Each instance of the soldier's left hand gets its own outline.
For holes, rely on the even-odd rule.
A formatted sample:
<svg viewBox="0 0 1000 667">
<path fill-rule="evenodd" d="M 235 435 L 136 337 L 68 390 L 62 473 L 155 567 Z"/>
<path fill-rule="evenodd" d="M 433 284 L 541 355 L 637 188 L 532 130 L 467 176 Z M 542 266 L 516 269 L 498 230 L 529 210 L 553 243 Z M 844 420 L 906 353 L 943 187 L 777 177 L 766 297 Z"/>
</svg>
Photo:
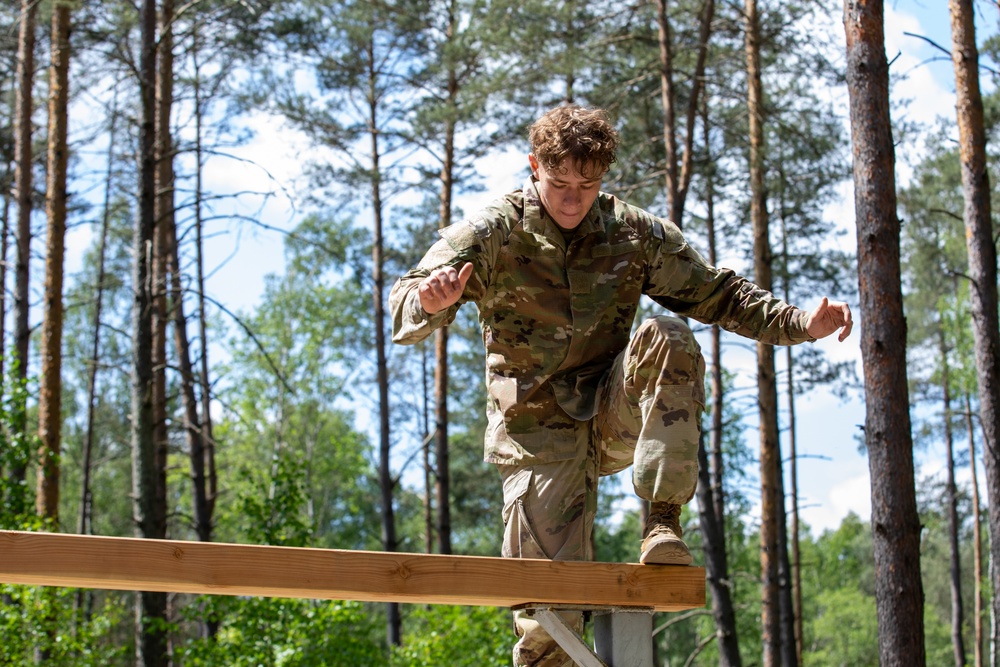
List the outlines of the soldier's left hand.
<svg viewBox="0 0 1000 667">
<path fill-rule="evenodd" d="M 839 329 L 843 329 L 837 339 L 842 342 L 849 336 L 853 327 L 853 321 L 850 307 L 844 302 L 829 301 L 828 297 L 823 297 L 822 301 L 814 310 L 809 313 L 806 324 L 807 333 L 814 339 L 823 339 Z"/>
</svg>

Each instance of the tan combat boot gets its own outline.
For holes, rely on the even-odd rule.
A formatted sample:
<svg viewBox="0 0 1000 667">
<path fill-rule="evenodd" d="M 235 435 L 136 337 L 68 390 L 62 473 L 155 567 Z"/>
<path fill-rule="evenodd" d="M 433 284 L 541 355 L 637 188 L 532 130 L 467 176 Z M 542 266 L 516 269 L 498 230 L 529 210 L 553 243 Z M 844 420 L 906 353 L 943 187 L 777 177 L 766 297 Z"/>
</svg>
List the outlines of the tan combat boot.
<svg viewBox="0 0 1000 667">
<path fill-rule="evenodd" d="M 652 502 L 646 524 L 641 549 L 640 563 L 645 564 L 680 565 L 691 565 L 692 556 L 688 548 L 681 538 L 683 533 L 679 521 L 682 506 L 663 502 Z"/>
</svg>

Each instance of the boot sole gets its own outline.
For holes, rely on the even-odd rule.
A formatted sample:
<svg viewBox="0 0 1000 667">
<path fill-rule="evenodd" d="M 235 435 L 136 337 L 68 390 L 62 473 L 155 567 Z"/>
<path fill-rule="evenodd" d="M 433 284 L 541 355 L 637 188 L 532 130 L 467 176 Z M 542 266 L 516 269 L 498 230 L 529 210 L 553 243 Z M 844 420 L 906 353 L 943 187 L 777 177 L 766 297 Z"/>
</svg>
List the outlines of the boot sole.
<svg viewBox="0 0 1000 667">
<path fill-rule="evenodd" d="M 640 557 L 640 563 L 646 565 L 689 565 L 693 562 L 693 558 L 690 552 L 684 544 L 668 541 L 655 543 L 643 551 Z"/>
</svg>

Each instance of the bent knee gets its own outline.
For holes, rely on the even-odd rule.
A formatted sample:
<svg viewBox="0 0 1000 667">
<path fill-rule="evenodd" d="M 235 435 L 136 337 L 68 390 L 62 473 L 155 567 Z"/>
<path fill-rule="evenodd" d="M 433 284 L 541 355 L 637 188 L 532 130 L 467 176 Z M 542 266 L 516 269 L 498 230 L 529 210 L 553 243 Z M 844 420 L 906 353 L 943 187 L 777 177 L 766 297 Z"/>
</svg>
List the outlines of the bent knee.
<svg viewBox="0 0 1000 667">
<path fill-rule="evenodd" d="M 640 326 L 633 337 L 629 351 L 635 374 L 646 379 L 649 385 L 702 385 L 704 376 L 704 361 L 699 344 L 690 326 L 684 321 L 676 317 L 662 315 L 647 319 Z"/>
<path fill-rule="evenodd" d="M 678 317 L 667 315 L 659 315 L 645 319 L 638 328 L 636 333 L 636 337 L 640 337 L 644 332 L 650 331 L 655 335 L 663 336 L 671 340 L 685 342 L 692 342 L 697 345 L 693 332 L 687 322 Z"/>
</svg>

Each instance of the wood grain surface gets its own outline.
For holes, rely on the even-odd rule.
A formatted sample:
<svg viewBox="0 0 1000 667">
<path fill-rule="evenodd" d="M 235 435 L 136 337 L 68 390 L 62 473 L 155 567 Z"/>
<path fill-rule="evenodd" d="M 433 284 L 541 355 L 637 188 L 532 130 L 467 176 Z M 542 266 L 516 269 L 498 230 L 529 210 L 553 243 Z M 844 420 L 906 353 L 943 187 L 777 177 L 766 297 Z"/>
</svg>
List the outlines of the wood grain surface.
<svg viewBox="0 0 1000 667">
<path fill-rule="evenodd" d="M 560 605 L 646 607 L 661 611 L 676 611 L 705 606 L 705 569 L 697 567 L 555 561 L 445 555 L 337 550 L 6 531 L 0 531 L 0 583 L 105 589 L 159 591 L 204 594 L 513 607 L 533 603 Z"/>
</svg>

